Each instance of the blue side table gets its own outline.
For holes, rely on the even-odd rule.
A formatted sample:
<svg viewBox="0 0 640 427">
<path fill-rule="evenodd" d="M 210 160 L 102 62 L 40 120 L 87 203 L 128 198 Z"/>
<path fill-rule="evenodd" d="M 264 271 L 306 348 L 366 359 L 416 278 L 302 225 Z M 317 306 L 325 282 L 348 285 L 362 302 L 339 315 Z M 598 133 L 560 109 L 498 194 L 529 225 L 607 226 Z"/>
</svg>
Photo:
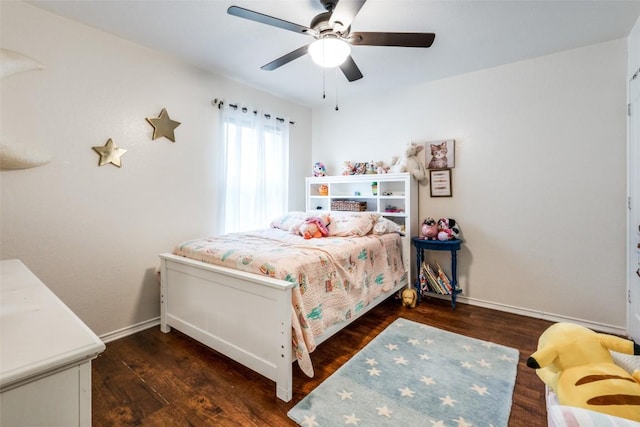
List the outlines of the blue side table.
<svg viewBox="0 0 640 427">
<path fill-rule="evenodd" d="M 428 240 L 415 236 L 412 239 L 412 244 L 416 247 L 417 261 L 417 272 L 415 285 L 420 301 L 422 298 L 422 290 L 420 284 L 420 279 L 421 268 L 424 258 L 424 250 L 445 251 L 450 251 L 451 255 L 451 283 L 453 290 L 451 294 L 451 301 L 452 309 L 455 309 L 457 295 L 463 291 L 457 287 L 457 251 L 461 249 L 462 240 L 456 239 L 446 241 L 432 240 Z"/>
</svg>

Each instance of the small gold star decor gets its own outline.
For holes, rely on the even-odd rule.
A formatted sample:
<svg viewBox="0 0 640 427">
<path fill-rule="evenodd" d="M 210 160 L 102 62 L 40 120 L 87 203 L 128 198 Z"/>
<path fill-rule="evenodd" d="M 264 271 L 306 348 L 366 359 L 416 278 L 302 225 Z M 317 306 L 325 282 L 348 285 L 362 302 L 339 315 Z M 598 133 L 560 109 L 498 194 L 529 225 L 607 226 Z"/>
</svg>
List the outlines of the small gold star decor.
<svg viewBox="0 0 640 427">
<path fill-rule="evenodd" d="M 118 148 L 113 142 L 110 138 L 104 146 L 95 146 L 91 148 L 100 155 L 99 166 L 102 166 L 109 163 L 121 168 L 121 157 L 125 154 L 127 150 Z"/>
<path fill-rule="evenodd" d="M 159 117 L 155 118 L 146 118 L 147 121 L 153 126 L 154 130 L 152 140 L 163 137 L 167 138 L 173 142 L 175 142 L 174 130 L 182 123 L 170 119 L 165 107 L 161 112 Z"/>
</svg>

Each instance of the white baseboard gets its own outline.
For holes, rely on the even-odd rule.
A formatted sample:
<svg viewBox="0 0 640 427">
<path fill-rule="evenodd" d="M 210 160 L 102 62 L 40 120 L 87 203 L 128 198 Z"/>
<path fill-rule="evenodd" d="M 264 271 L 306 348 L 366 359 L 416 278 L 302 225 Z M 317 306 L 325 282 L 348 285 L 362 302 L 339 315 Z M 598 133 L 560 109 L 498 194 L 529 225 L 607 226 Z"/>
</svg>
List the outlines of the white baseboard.
<svg viewBox="0 0 640 427">
<path fill-rule="evenodd" d="M 462 296 L 458 296 L 456 301 L 467 304 L 525 316 L 535 318 L 556 322 L 568 322 L 575 323 L 596 331 L 601 332 L 624 336 L 628 336 L 626 328 L 621 326 L 612 325 L 596 322 L 550 313 L 517 307 L 509 305 L 491 302 Z"/>
<path fill-rule="evenodd" d="M 584 320 L 561 315 L 517 307 L 509 305 L 492 302 L 470 298 L 463 296 L 457 296 L 457 302 L 525 316 L 535 318 L 556 322 L 569 322 L 579 324 L 593 330 L 600 332 L 609 333 L 622 336 L 628 336 L 627 330 L 623 327 Z M 101 335 L 99 339 L 106 343 L 122 338 L 150 328 L 156 326 L 160 325 L 160 316 L 143 322 L 108 333 Z M 429 295 L 431 297 L 450 300 L 449 297 L 434 295 Z"/>
<path fill-rule="evenodd" d="M 105 343 L 107 343 L 136 333 L 150 328 L 156 326 L 160 325 L 160 316 L 152 319 L 136 324 L 114 331 L 104 334 L 98 337 Z"/>
</svg>

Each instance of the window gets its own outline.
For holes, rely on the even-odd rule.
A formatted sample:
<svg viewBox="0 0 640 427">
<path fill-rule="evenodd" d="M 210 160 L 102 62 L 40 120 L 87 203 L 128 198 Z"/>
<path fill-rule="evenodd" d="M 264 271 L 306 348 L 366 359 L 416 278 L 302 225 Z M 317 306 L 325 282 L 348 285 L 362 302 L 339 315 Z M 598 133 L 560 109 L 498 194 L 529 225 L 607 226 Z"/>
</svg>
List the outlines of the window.
<svg viewBox="0 0 640 427">
<path fill-rule="evenodd" d="M 221 196 L 220 225 L 223 233 L 236 232 L 268 227 L 271 220 L 285 212 L 288 206 L 288 121 L 246 110 L 224 105 L 221 110 L 222 138 L 222 166 L 220 171 L 222 198 Z"/>
</svg>

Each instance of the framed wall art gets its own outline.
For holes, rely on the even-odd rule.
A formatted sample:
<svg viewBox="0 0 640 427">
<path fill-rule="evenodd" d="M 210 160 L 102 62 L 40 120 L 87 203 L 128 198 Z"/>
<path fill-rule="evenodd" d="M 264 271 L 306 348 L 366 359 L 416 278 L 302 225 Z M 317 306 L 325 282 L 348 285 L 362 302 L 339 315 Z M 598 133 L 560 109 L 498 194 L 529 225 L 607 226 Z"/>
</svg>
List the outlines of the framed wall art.
<svg viewBox="0 0 640 427">
<path fill-rule="evenodd" d="M 436 170 L 430 170 L 430 197 L 452 197 L 451 169 L 440 169 Z"/>
<path fill-rule="evenodd" d="M 451 139 L 449 140 L 434 141 L 425 143 L 425 164 L 427 165 L 427 169 L 449 169 L 455 167 L 455 140 Z"/>
</svg>

